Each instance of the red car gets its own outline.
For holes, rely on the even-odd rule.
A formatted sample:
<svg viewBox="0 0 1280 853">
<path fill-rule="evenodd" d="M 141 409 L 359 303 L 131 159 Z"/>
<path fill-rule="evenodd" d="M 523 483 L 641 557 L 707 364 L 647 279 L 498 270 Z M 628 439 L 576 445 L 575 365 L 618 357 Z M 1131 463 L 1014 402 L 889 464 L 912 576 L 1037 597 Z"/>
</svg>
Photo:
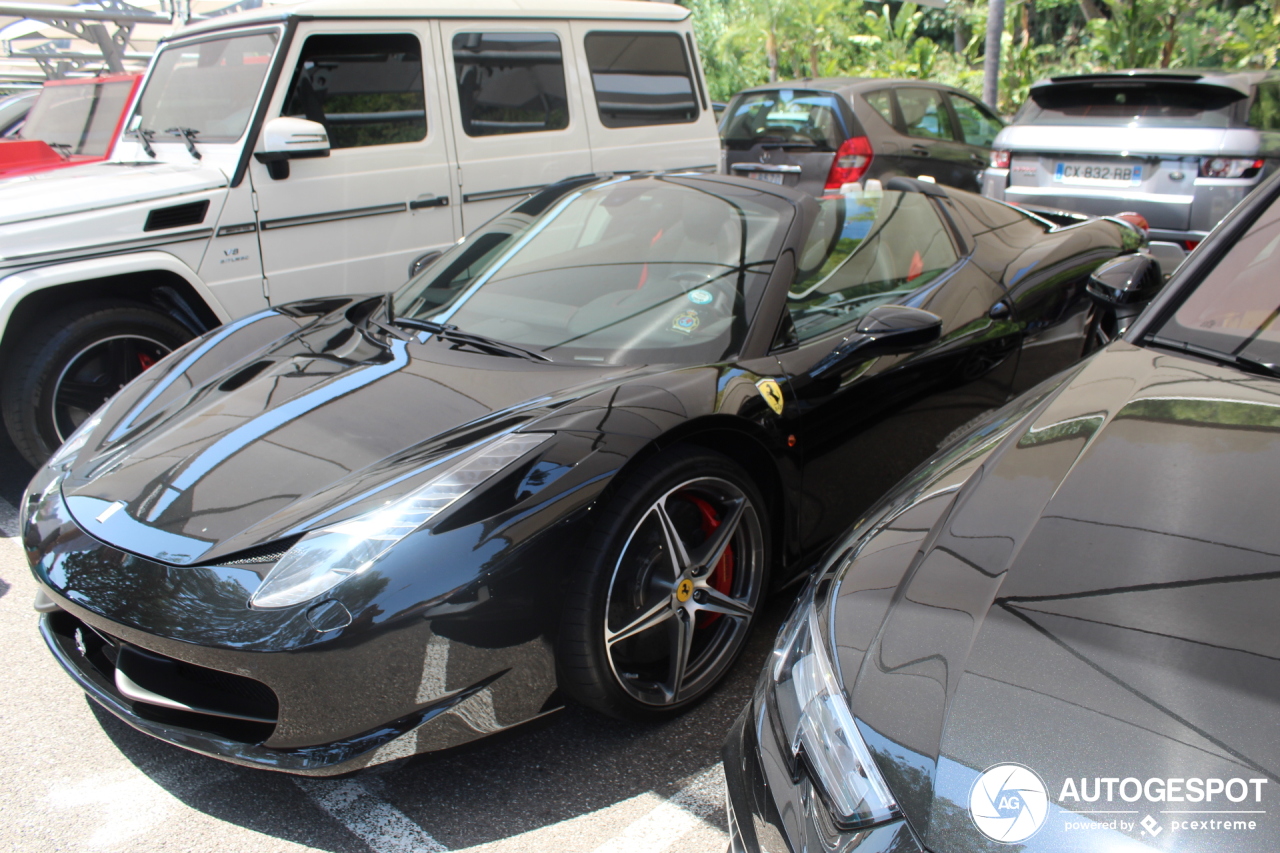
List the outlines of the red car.
<svg viewBox="0 0 1280 853">
<path fill-rule="evenodd" d="M 21 126 L 12 136 L 0 141 L 0 177 L 10 177 L 106 159 L 110 154 L 141 77 L 140 73 L 80 79 L 55 80 L 46 83 Z"/>
</svg>

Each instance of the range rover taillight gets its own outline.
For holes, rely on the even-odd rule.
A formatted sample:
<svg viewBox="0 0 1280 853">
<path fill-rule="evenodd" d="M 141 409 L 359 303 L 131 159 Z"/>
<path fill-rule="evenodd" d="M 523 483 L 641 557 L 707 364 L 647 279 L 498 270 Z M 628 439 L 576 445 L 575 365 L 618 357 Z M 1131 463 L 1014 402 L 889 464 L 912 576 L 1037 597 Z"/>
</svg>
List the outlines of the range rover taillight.
<svg viewBox="0 0 1280 853">
<path fill-rule="evenodd" d="M 838 149 L 825 183 L 825 190 L 840 190 L 843 185 L 857 182 L 863 178 L 871 163 L 873 154 L 869 138 L 865 136 L 848 138 Z"/>
<path fill-rule="evenodd" d="M 1007 150 L 1003 150 L 993 149 L 990 153 L 990 167 L 996 168 L 1006 169 L 1010 167 L 1011 159 L 1011 151 Z"/>
<path fill-rule="evenodd" d="M 1265 164 L 1264 159 L 1248 158 L 1228 158 L 1217 157 L 1202 159 L 1200 165 L 1200 177 L 1215 178 L 1247 178 L 1255 176 Z"/>
</svg>

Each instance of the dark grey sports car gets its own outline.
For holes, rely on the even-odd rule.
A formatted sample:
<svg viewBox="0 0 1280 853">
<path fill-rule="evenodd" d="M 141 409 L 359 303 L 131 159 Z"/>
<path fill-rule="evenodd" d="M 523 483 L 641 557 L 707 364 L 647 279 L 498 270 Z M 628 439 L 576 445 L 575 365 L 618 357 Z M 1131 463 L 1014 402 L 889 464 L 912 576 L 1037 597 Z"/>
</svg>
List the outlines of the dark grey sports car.
<svg viewBox="0 0 1280 853">
<path fill-rule="evenodd" d="M 166 357 L 83 425 L 37 476 L 24 503 L 26 549 L 41 589 L 42 630 L 53 653 L 90 695 L 133 726 L 188 748 L 259 766 L 327 774 L 472 739 L 554 710 L 565 694 L 619 717 L 673 714 L 706 695 L 733 663 L 771 584 L 792 578 L 865 506 L 962 423 L 1076 360 L 1105 322 L 1090 312 L 1083 285 L 1091 270 L 1141 241 L 1131 225 L 1103 219 L 1060 229 L 999 203 L 914 182 L 817 198 L 759 181 L 693 175 L 586 178 L 547 189 L 494 220 L 393 294 L 313 300 L 262 313 L 215 331 Z"/>
<path fill-rule="evenodd" d="M 1122 339 L 1004 407 L 918 469 L 845 535 L 805 591 L 725 749 L 734 851 L 934 851 L 1274 851 L 1280 847 L 1280 741 L 1275 734 L 1280 702 L 1280 534 L 1276 519 L 1280 448 L 1280 176 L 1275 176 L 1219 227 Z M 1101 269 L 1090 290 L 1109 304 L 1129 304 L 1160 277 L 1138 256 Z"/>
</svg>

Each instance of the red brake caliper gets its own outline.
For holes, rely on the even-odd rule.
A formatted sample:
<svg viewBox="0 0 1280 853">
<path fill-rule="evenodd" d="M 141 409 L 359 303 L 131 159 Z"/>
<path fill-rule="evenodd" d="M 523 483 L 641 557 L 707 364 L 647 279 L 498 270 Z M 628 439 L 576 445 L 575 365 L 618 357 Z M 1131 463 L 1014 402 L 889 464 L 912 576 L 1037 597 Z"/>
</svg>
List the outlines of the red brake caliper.
<svg viewBox="0 0 1280 853">
<path fill-rule="evenodd" d="M 732 542 L 730 543 L 709 576 L 708 581 L 713 588 L 726 595 L 731 594 L 733 582 L 735 561 Z M 721 523 L 717 513 L 707 501 L 692 495 L 684 495 L 698 509 L 702 531 L 705 538 L 709 538 Z M 720 618 L 720 614 L 703 612 L 698 614 L 698 627 L 708 627 Z"/>
<path fill-rule="evenodd" d="M 145 353 L 139 352 L 137 356 L 138 361 L 143 371 L 147 370 L 155 364 L 155 358 Z"/>
</svg>

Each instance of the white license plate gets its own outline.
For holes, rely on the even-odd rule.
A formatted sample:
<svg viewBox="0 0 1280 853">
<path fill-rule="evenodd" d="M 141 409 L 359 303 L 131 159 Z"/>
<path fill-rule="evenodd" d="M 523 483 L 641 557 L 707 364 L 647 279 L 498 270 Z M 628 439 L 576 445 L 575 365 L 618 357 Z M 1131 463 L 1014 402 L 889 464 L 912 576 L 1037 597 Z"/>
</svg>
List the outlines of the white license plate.
<svg viewBox="0 0 1280 853">
<path fill-rule="evenodd" d="M 784 185 L 784 173 L 776 172 L 757 171 L 750 174 L 754 179 L 761 180 L 775 184 Z"/>
<path fill-rule="evenodd" d="M 1137 186 L 1141 184 L 1143 175 L 1142 166 L 1118 164 L 1058 162 L 1054 174 L 1054 182 L 1071 184 L 1109 186 Z"/>
</svg>

